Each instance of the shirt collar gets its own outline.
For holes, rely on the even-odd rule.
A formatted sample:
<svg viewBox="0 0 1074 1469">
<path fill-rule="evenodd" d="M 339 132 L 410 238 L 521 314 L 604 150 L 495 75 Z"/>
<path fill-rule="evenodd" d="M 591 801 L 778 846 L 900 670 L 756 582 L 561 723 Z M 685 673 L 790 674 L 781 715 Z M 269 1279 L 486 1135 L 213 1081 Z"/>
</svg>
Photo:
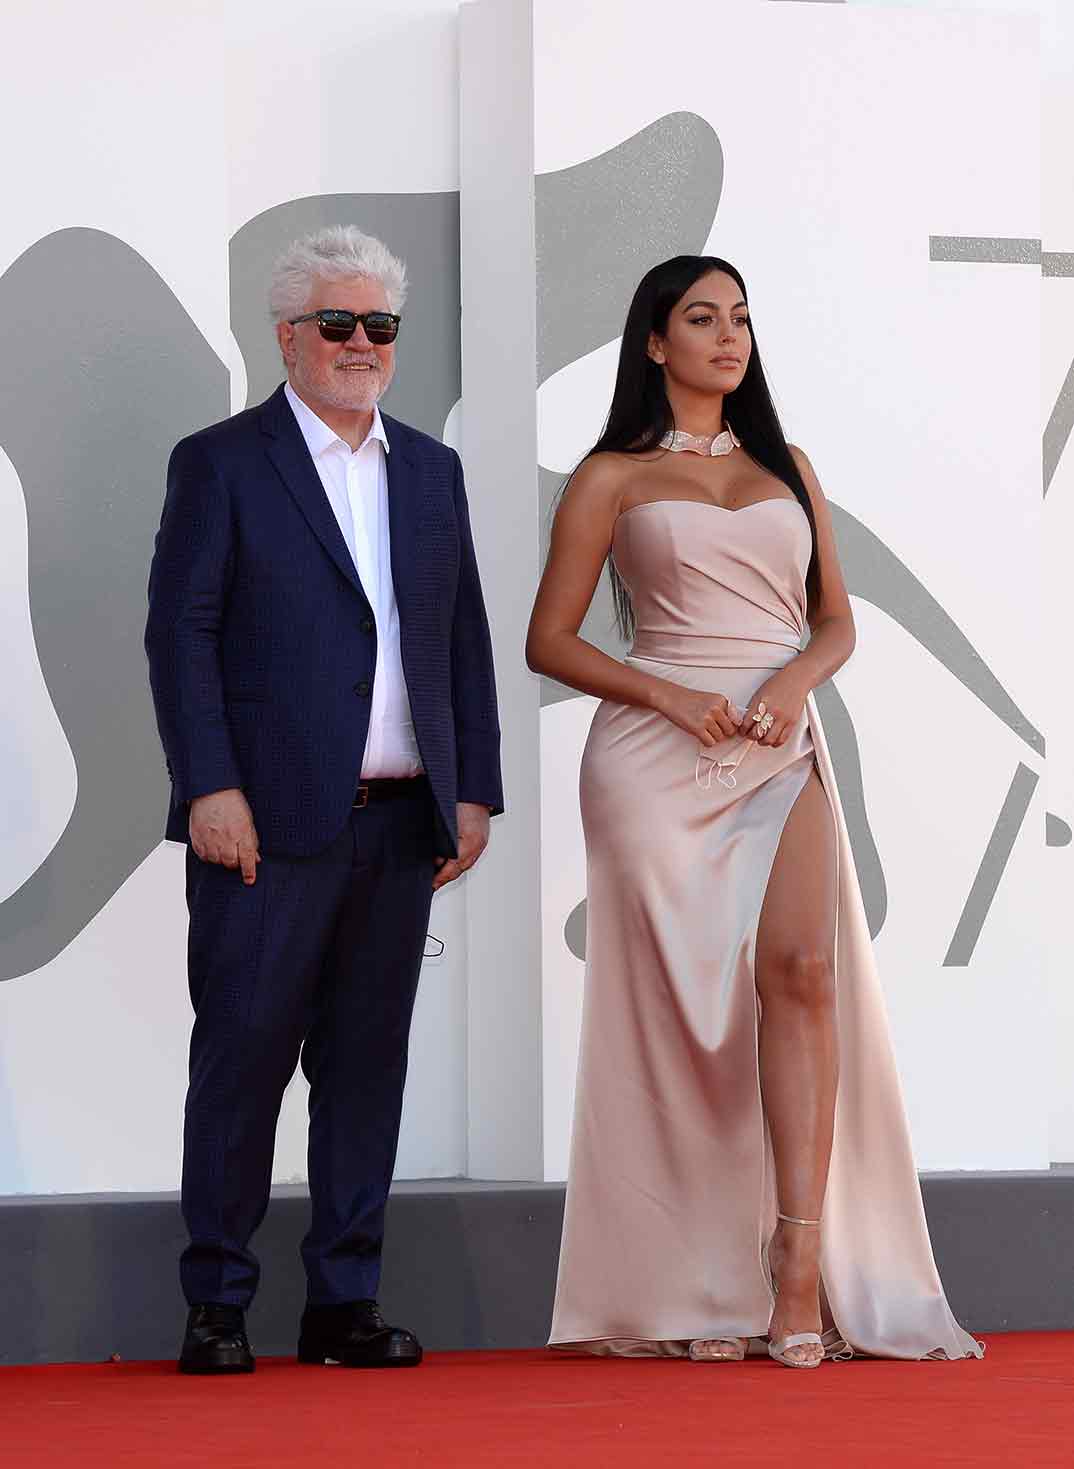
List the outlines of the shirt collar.
<svg viewBox="0 0 1074 1469">
<path fill-rule="evenodd" d="M 293 412 L 311 455 L 315 459 L 338 445 L 343 447 L 349 456 L 352 452 L 350 446 L 305 403 L 287 382 L 284 386 L 284 394 Z M 374 405 L 372 425 L 358 452 L 372 439 L 378 440 L 386 453 L 390 451 L 390 445 L 378 405 Z"/>
</svg>

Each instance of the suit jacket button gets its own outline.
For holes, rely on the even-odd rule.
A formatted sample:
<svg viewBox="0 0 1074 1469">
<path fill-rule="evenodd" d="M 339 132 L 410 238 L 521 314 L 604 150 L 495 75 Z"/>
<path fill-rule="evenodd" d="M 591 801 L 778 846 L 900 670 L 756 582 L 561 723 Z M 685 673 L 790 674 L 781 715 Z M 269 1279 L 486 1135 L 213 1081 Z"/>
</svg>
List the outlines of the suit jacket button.
<svg viewBox="0 0 1074 1469">
<path fill-rule="evenodd" d="M 369 682 L 363 680 L 354 686 L 355 693 L 363 697 L 368 695 L 370 691 L 370 686 Z"/>
<path fill-rule="evenodd" d="M 363 632 L 368 634 L 373 632 L 375 624 L 373 620 L 369 618 L 364 618 L 360 625 Z"/>
</svg>

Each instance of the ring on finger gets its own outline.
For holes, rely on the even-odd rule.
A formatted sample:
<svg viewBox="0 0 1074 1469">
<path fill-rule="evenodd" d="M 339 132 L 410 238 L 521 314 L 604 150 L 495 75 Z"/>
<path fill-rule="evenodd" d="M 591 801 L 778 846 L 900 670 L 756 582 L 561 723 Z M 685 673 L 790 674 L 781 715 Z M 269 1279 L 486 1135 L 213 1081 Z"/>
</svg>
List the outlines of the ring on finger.
<svg viewBox="0 0 1074 1469">
<path fill-rule="evenodd" d="M 767 708 L 766 704 L 763 700 L 758 703 L 757 711 L 753 716 L 753 720 L 758 726 L 758 738 L 763 738 L 771 728 L 774 723 L 774 716 Z"/>
</svg>

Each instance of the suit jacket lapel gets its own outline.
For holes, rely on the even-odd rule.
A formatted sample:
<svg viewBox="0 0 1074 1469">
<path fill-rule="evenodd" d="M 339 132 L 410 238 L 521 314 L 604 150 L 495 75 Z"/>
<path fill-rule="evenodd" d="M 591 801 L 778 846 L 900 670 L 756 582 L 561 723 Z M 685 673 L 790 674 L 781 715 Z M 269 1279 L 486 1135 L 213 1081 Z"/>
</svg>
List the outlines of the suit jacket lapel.
<svg viewBox="0 0 1074 1469">
<path fill-rule="evenodd" d="M 281 387 L 263 405 L 261 427 L 267 438 L 267 453 L 288 490 L 296 501 L 311 528 L 341 572 L 363 598 L 368 602 L 352 558 L 301 431 Z"/>
<path fill-rule="evenodd" d="M 390 451 L 386 454 L 392 579 L 397 603 L 401 608 L 411 590 L 416 562 L 416 544 L 422 484 L 420 467 L 413 456 L 402 425 L 382 413 Z"/>
</svg>

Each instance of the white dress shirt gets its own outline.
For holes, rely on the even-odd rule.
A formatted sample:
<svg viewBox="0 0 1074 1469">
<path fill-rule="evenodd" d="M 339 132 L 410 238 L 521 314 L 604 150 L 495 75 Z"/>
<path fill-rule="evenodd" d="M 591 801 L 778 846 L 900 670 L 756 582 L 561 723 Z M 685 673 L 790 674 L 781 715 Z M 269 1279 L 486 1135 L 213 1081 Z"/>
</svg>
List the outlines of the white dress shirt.
<svg viewBox="0 0 1074 1469">
<path fill-rule="evenodd" d="M 377 647 L 368 731 L 360 778 L 412 777 L 421 773 L 423 768 L 417 744 L 401 658 L 399 618 L 391 572 L 386 455 L 390 448 L 379 410 L 375 405 L 371 429 L 355 452 L 286 383 L 284 391 L 302 433 L 372 609 L 377 629 Z"/>
</svg>

